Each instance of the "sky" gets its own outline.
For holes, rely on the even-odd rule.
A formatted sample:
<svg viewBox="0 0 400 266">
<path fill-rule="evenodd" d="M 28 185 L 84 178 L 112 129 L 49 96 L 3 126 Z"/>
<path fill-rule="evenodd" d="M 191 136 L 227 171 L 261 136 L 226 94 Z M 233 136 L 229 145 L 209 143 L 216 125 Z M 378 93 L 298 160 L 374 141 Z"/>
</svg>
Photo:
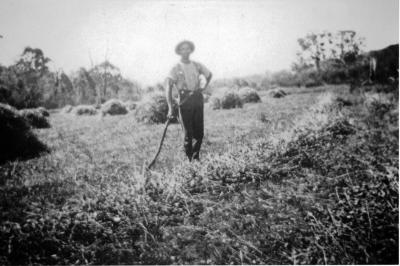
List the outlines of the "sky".
<svg viewBox="0 0 400 266">
<path fill-rule="evenodd" d="M 399 42 L 399 0 L 210 0 L 191 1 L 175 0 L 39 0 L 0 0 L 0 7 L 0 54 L 0 64 L 9 65 L 15 62 L 26 46 L 42 49 L 45 55 L 52 60 L 50 67 L 54 69 L 61 69 L 68 73 L 82 67 L 90 68 L 94 64 L 101 63 L 106 58 L 120 69 L 124 76 L 148 85 L 164 80 L 170 69 L 179 59 L 174 50 L 177 43 L 184 39 L 193 41 L 196 47 L 191 59 L 201 62 L 209 68 L 216 78 L 240 77 L 284 69 L 289 69 L 299 48 L 297 39 L 311 32 L 347 30 L 355 30 L 357 35 L 366 39 L 365 50 L 381 49 L 391 44 Z"/>
</svg>

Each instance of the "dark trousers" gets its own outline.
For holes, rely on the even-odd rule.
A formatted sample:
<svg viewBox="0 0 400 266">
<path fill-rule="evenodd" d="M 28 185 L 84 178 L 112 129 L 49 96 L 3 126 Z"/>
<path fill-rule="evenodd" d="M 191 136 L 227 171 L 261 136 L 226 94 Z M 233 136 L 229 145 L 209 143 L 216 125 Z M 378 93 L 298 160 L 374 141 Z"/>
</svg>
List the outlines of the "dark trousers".
<svg viewBox="0 0 400 266">
<path fill-rule="evenodd" d="M 184 149 L 189 161 L 193 160 L 199 160 L 199 154 L 202 141 L 204 134 L 204 105 L 203 96 L 201 92 L 195 92 L 184 102 L 183 102 L 179 108 L 179 114 L 180 120 L 184 134 Z M 182 100 L 187 98 L 188 92 L 182 92 L 180 96 Z"/>
</svg>

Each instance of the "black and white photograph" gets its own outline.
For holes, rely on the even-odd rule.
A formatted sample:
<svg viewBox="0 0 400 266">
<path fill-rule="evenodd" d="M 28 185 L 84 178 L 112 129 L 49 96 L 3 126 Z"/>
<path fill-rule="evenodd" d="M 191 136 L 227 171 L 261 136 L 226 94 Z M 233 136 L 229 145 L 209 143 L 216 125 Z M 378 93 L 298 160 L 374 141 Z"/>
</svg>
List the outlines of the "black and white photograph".
<svg viewBox="0 0 400 266">
<path fill-rule="evenodd" d="M 399 0 L 0 0 L 0 265 L 399 265 Z"/>
</svg>

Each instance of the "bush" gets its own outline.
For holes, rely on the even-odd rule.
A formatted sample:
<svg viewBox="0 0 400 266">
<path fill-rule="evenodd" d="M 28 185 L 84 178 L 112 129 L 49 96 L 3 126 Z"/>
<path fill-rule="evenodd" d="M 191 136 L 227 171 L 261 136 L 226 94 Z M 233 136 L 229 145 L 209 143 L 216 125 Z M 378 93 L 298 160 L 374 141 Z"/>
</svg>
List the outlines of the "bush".
<svg viewBox="0 0 400 266">
<path fill-rule="evenodd" d="M 127 101 L 122 104 L 129 110 L 135 110 L 137 106 L 137 103 L 131 100 Z"/>
<path fill-rule="evenodd" d="M 256 102 L 254 103 L 261 102 L 261 99 L 257 92 L 254 88 L 246 87 L 244 87 L 240 89 L 238 94 L 242 102 L 245 103 Z"/>
<path fill-rule="evenodd" d="M 269 92 L 269 96 L 275 98 L 281 98 L 287 95 L 285 91 L 279 89 L 277 90 L 273 90 Z"/>
<path fill-rule="evenodd" d="M 279 71 L 272 74 L 271 81 L 272 84 L 277 84 L 278 86 L 285 87 L 289 87 L 298 86 L 298 81 L 295 74 L 291 72 L 286 70 L 281 70 L 283 71 Z"/>
<path fill-rule="evenodd" d="M 317 79 L 313 80 L 315 79 L 307 79 L 304 84 L 305 87 L 308 88 L 322 86 L 323 84 L 323 82 Z"/>
<path fill-rule="evenodd" d="M 30 127 L 26 120 L 20 114 L 16 109 L 6 104 L 0 104 L 0 133 L 2 137 L 0 139 L 0 146 L 4 149 L 0 154 L 0 164 L 10 160 L 19 159 L 29 159 L 38 156 L 42 152 L 48 151 L 47 147 L 37 139 L 37 137 L 31 132 Z"/>
<path fill-rule="evenodd" d="M 84 115 L 96 115 L 97 113 L 97 111 L 94 106 L 88 105 L 79 105 L 72 109 L 72 111 L 74 114 L 79 116 Z"/>
<path fill-rule="evenodd" d="M 112 100 L 109 100 L 102 105 L 101 110 L 103 115 L 109 114 L 110 115 L 120 115 L 127 114 L 128 112 L 128 111 L 124 104 L 120 101 L 115 99 L 110 99 Z"/>
<path fill-rule="evenodd" d="M 296 74 L 296 80 L 299 86 L 301 85 L 307 87 L 314 87 L 323 85 L 321 79 L 316 71 L 312 69 L 308 69 L 306 70 L 301 71 L 297 73 Z"/>
<path fill-rule="evenodd" d="M 243 103 L 236 91 L 231 89 L 227 89 L 229 90 L 221 90 L 216 93 L 216 94 L 212 95 L 209 101 L 210 106 L 213 110 L 218 109 L 224 109 L 241 108 L 243 104 Z"/>
<path fill-rule="evenodd" d="M 74 106 L 68 105 L 67 105 L 63 107 L 61 111 L 63 113 L 70 113 L 72 111 L 73 107 Z"/>
<path fill-rule="evenodd" d="M 19 111 L 20 115 L 26 119 L 29 124 L 34 128 L 50 128 L 50 125 L 46 117 L 42 115 L 42 113 L 37 109 L 23 109 Z"/>
<path fill-rule="evenodd" d="M 138 122 L 142 122 L 151 124 L 152 123 L 164 123 L 167 121 L 168 107 L 167 101 L 165 95 L 161 93 L 152 93 L 147 95 L 139 102 L 137 107 L 135 111 L 135 117 Z M 176 118 L 178 108 L 176 103 L 174 101 L 174 112 Z M 176 119 L 172 122 L 176 122 Z"/>
</svg>

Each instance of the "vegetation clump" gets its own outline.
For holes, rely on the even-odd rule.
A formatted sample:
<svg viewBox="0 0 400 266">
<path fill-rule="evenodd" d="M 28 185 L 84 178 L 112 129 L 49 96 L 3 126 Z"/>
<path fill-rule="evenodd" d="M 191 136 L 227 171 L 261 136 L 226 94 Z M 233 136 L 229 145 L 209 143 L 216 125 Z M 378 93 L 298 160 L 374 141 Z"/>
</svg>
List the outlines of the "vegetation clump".
<svg viewBox="0 0 400 266">
<path fill-rule="evenodd" d="M 66 113 L 64 114 L 69 113 L 72 111 L 73 107 L 72 105 L 68 105 L 64 106 L 61 110 L 61 113 Z"/>
<path fill-rule="evenodd" d="M 96 115 L 97 113 L 97 111 L 95 107 L 91 105 L 78 105 L 71 110 L 74 114 L 78 116 L 89 115 Z"/>
<path fill-rule="evenodd" d="M 259 95 L 255 89 L 250 87 L 242 87 L 244 88 L 240 88 L 238 94 L 243 103 L 254 103 L 261 102 L 261 99 Z"/>
<path fill-rule="evenodd" d="M 48 110 L 44 107 L 40 106 L 42 107 L 38 107 L 37 109 L 43 116 L 48 117 L 50 116 L 50 114 Z"/>
<path fill-rule="evenodd" d="M 48 151 L 47 147 L 41 142 L 37 138 L 30 129 L 30 126 L 25 118 L 14 108 L 6 104 L 0 104 L 0 133 L 1 131 L 0 145 L 2 148 L 2 152 L 0 152 L 0 164 L 10 160 L 21 159 L 19 160 L 32 158 L 38 156 L 40 153 Z"/>
<path fill-rule="evenodd" d="M 210 106 L 213 110 L 218 109 L 225 109 L 242 108 L 243 104 L 243 102 L 240 97 L 236 91 L 237 90 L 230 89 L 226 89 L 228 90 L 222 90 L 218 91 L 211 96 L 209 100 L 209 104 Z"/>
<path fill-rule="evenodd" d="M 131 110 L 135 110 L 137 106 L 137 102 L 130 100 L 127 101 L 123 103 L 126 108 L 127 109 L 131 111 Z"/>
<path fill-rule="evenodd" d="M 157 93 L 151 93 L 145 96 L 138 104 L 135 110 L 135 117 L 137 121 L 149 124 L 158 123 L 165 123 L 167 120 L 168 110 L 168 106 L 166 96 L 162 93 L 155 92 Z M 177 105 L 178 104 L 174 103 L 175 117 L 177 116 Z M 176 119 L 173 121 L 176 122 Z"/>
<path fill-rule="evenodd" d="M 37 109 L 23 109 L 19 111 L 20 115 L 26 119 L 30 125 L 34 128 L 50 128 L 50 124 L 45 116 L 43 116 L 41 111 Z"/>
<path fill-rule="evenodd" d="M 103 115 L 109 114 L 110 115 L 120 115 L 127 114 L 128 112 L 128 111 L 124 104 L 120 101 L 115 99 L 111 99 L 103 104 L 101 107 L 101 111 Z"/>
<path fill-rule="evenodd" d="M 286 92 L 280 89 L 275 89 L 277 90 L 272 90 L 269 92 L 269 96 L 273 98 L 281 98 L 286 96 L 287 94 Z"/>
</svg>

